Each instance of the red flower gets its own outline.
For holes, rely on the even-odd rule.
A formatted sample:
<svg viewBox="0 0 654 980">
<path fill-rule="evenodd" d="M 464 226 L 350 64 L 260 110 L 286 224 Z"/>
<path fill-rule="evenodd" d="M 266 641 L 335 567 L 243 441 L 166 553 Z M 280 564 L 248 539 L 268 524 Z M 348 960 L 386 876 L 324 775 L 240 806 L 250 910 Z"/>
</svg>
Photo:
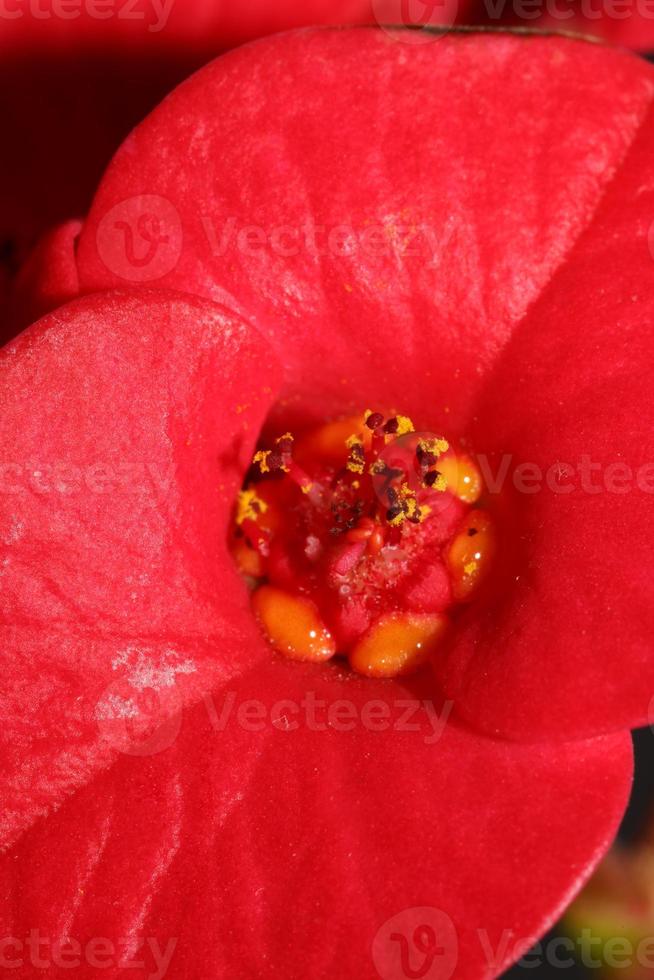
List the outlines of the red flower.
<svg viewBox="0 0 654 980">
<path fill-rule="evenodd" d="M 652 675 L 647 478 L 650 255 L 647 247 L 652 69 L 630 56 L 563 39 L 451 36 L 430 44 L 403 44 L 380 30 L 289 35 L 232 53 L 185 83 L 126 141 L 98 190 L 76 250 L 58 254 L 82 292 L 133 287 L 80 299 L 29 330 L 1 354 L 7 379 L 0 424 L 5 486 L 0 505 L 7 697 L 2 735 L 7 766 L 3 874 L 14 895 L 6 910 L 11 955 L 26 957 L 30 929 L 53 944 L 67 934 L 83 949 L 97 936 L 110 938 L 114 965 L 120 937 L 156 939 L 159 952 L 176 939 L 167 976 L 411 976 L 485 976 L 498 973 L 540 934 L 590 872 L 614 834 L 631 780 L 628 726 L 647 721 Z M 281 400 L 285 415 L 322 416 L 393 401 L 428 426 L 468 439 L 494 469 L 510 453 L 509 485 L 537 464 L 544 484 L 539 493 L 517 493 L 501 525 L 508 561 L 487 601 L 472 608 L 432 678 L 377 683 L 329 668 L 276 662 L 259 636 L 225 543 L 230 509 L 265 415 Z M 611 491 L 620 473 L 618 462 L 631 468 L 630 493 Z M 144 974 L 153 973 L 153 945 L 140 950 Z M 159 725 L 139 738 L 138 723 L 151 712 Z M 584 456 L 603 487 L 589 492 Z"/>
</svg>

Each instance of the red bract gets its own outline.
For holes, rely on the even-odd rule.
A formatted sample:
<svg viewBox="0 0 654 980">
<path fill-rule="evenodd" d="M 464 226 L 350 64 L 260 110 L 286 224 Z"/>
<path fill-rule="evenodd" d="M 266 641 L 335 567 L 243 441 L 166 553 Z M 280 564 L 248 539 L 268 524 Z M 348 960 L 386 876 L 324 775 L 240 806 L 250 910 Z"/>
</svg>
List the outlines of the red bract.
<svg viewBox="0 0 654 980">
<path fill-rule="evenodd" d="M 481 977 L 498 973 L 542 931 L 593 867 L 616 829 L 630 780 L 628 725 L 646 721 L 651 681 L 652 592 L 644 527 L 652 495 L 633 482 L 629 493 L 559 492 L 567 466 L 587 455 L 602 474 L 617 460 L 640 472 L 647 462 L 649 400 L 644 385 L 650 306 L 648 232 L 651 68 L 630 56 L 555 38 L 450 36 L 427 43 L 404 43 L 381 29 L 287 35 L 226 56 L 185 83 L 126 141 L 102 182 L 75 254 L 64 232 L 56 241 L 66 280 L 84 293 L 130 285 L 130 291 L 88 296 L 45 319 L 2 353 L 7 381 L 0 431 L 14 492 L 2 494 L 9 701 L 4 732 L 13 805 L 5 821 L 7 883 L 22 875 L 5 932 L 21 940 L 33 927 L 50 937 L 178 940 L 168 975 L 403 976 L 402 938 L 416 957 L 431 927 L 442 943 L 437 976 Z M 360 680 L 340 669 L 278 663 L 257 633 L 225 544 L 228 516 L 265 415 L 318 417 L 389 402 L 487 456 L 492 475 L 509 453 L 509 489 L 497 511 L 505 558 L 486 603 L 470 610 L 432 676 L 404 683 Z M 549 475 L 538 494 L 518 492 L 514 468 L 534 463 Z M 141 741 L 132 730 L 149 712 L 159 724 Z M 382 706 L 385 723 L 370 721 L 370 703 Z M 527 742 L 493 741 L 474 729 Z"/>
<path fill-rule="evenodd" d="M 410 937 L 431 909 L 444 949 L 443 969 L 457 957 L 457 976 L 475 977 L 498 972 L 542 930 L 610 841 L 626 799 L 632 757 L 627 736 L 556 746 L 517 747 L 475 736 L 451 722 L 428 681 L 422 687 L 358 680 L 340 671 L 274 662 L 252 621 L 245 591 L 224 543 L 230 505 L 277 383 L 274 360 L 252 333 L 211 303 L 147 291 L 139 296 L 121 293 L 79 301 L 44 320 L 3 352 L 2 453 L 3 465 L 2 528 L 4 719 L 3 844 L 15 843 L 0 866 L 10 900 L 3 908 L 2 934 L 23 944 L 5 951 L 30 963 L 25 942 L 33 929 L 47 942 L 39 954 L 58 976 L 52 950 L 69 935 L 86 950 L 99 935 L 118 945 L 148 936 L 164 950 L 177 941 L 168 977 L 260 975 L 263 969 L 294 976 L 400 976 L 391 920 Z M 155 972 L 148 951 L 140 976 Z"/>
<path fill-rule="evenodd" d="M 609 466 L 622 460 L 632 469 L 631 492 L 578 492 L 522 494 L 511 536 L 521 542 L 520 581 L 503 589 L 492 612 L 499 651 L 486 630 L 454 650 L 447 683 L 467 715 L 509 735 L 587 735 L 646 722 L 654 672 L 649 650 L 653 611 L 647 536 L 641 533 L 652 499 L 635 484 L 648 460 L 648 415 L 643 404 L 650 335 L 644 328 L 653 299 L 643 285 L 650 277 L 647 165 L 653 141 L 649 126 L 654 77 L 649 66 L 629 55 L 553 38 L 447 37 L 419 47 L 391 40 L 383 31 L 363 31 L 279 40 L 286 67 L 274 90 L 262 93 L 250 76 L 248 51 L 235 52 L 182 85 L 134 134 L 109 168 L 79 241 L 80 287 L 86 291 L 142 277 L 144 269 L 131 266 L 117 219 L 153 208 L 170 236 L 144 272 L 159 283 L 229 301 L 252 315 L 275 344 L 286 370 L 286 394 L 318 415 L 348 410 L 386 398 L 433 430 L 468 434 L 496 471 L 505 452 L 516 463 L 581 465 L 586 455 L 604 480 Z M 368 78 L 353 107 L 349 83 L 364 56 Z M 307 221 L 322 230 L 323 255 L 301 236 Z M 324 244 L 328 231 L 351 227 L 347 246 Z M 392 242 L 385 251 L 364 236 L 370 227 Z M 237 236 L 255 222 L 263 247 Z M 538 82 L 539 113 L 533 114 L 533 83 L 519 84 L 525 74 Z M 596 697 L 600 681 L 611 693 L 609 704 Z M 473 659 L 472 680 L 461 673 Z M 525 643 L 524 614 L 531 626 Z"/>
</svg>

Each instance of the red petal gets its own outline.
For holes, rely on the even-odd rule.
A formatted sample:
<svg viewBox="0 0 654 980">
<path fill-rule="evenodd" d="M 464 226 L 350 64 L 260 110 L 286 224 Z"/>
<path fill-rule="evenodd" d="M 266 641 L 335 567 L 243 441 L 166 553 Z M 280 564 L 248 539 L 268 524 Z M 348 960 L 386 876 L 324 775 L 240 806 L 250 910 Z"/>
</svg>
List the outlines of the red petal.
<svg viewBox="0 0 654 980">
<path fill-rule="evenodd" d="M 536 492 L 515 493 L 514 522 L 506 536 L 519 544 L 504 590 L 473 621 L 440 671 L 448 691 L 465 715 L 494 733 L 520 738 L 585 736 L 645 724 L 652 720 L 654 681 L 654 589 L 651 528 L 654 490 L 652 365 L 654 300 L 648 226 L 654 211 L 654 191 L 650 175 L 654 142 L 651 112 L 622 167 L 617 173 L 588 230 L 516 335 L 476 414 L 475 444 L 495 453 L 491 466 L 496 469 L 504 452 L 513 456 L 506 484 L 515 488 L 514 469 L 522 463 L 537 464 L 541 475 Z"/>
<path fill-rule="evenodd" d="M 269 663 L 185 714 L 179 739 L 167 750 L 145 758 L 124 757 L 20 841 L 0 865 L 11 898 L 2 934 L 23 940 L 35 929 L 52 944 L 66 934 L 84 946 L 98 935 L 127 945 L 129 954 L 145 964 L 135 978 L 154 973 L 153 942 L 164 952 L 173 943 L 168 979 L 204 976 L 402 977 L 400 933 L 410 944 L 419 925 L 433 926 L 441 950 L 426 977 L 478 979 L 499 973 L 543 931 L 584 880 L 610 841 L 626 799 L 630 774 L 630 744 L 626 736 L 559 746 L 520 746 L 486 740 L 447 724 L 438 741 L 419 692 L 396 684 L 357 680 L 328 670 Z M 411 965 L 426 963 L 410 945 Z"/>
<path fill-rule="evenodd" d="M 522 316 L 564 259 L 589 220 L 649 105 L 652 69 L 629 56 L 584 43 L 560 39 L 450 34 L 421 45 L 394 40 L 383 30 L 363 30 L 279 36 L 221 58 L 181 86 L 131 135 L 105 176 L 79 243 L 80 287 L 85 290 L 132 280 L 170 285 L 235 303 L 264 323 L 290 371 L 287 390 L 322 411 L 342 411 L 384 398 L 452 431 L 461 426 L 484 377 Z M 138 218 L 152 213 L 171 236 L 169 250 L 152 251 L 153 262 L 135 266 L 127 249 L 132 234 L 135 253 L 146 258 L 151 243 L 138 233 Z M 344 226 L 354 233 L 345 246 L 337 231 Z"/>
<path fill-rule="evenodd" d="M 77 297 L 79 293 L 79 284 L 75 252 L 77 240 L 83 224 L 77 220 L 70 220 L 46 233 L 37 244 L 20 270 L 13 285 L 10 309 L 7 314 L 7 337 L 16 335 L 20 329 L 34 322 L 47 313 Z"/>
<path fill-rule="evenodd" d="M 177 715 L 182 702 L 171 692 L 177 678 L 183 701 L 250 664 L 261 655 L 244 590 L 224 545 L 229 513 L 278 378 L 269 353 L 241 322 L 215 305 L 167 292 L 119 293 L 78 301 L 38 324 L 0 353 L 3 387 L 0 404 L 0 578 L 2 585 L 2 724 L 0 750 L 9 760 L 1 779 L 5 805 L 0 833 L 4 842 L 112 758 L 126 717 L 138 725 L 140 714 Z"/>
</svg>

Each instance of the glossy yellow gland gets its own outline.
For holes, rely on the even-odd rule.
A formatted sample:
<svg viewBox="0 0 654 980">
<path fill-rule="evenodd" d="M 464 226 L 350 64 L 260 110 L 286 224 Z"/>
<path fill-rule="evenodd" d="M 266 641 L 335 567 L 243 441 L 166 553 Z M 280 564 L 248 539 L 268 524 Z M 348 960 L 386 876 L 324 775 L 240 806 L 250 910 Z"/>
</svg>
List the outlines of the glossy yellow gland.
<svg viewBox="0 0 654 980">
<path fill-rule="evenodd" d="M 252 609 L 274 648 L 289 659 L 301 661 L 323 662 L 334 656 L 336 649 L 335 641 L 323 622 L 314 604 L 309 600 L 286 592 L 272 586 L 264 585 L 252 594 Z"/>
<path fill-rule="evenodd" d="M 446 481 L 447 489 L 462 501 L 468 504 L 475 504 L 481 495 L 483 487 L 481 474 L 476 464 L 467 454 L 457 455 L 452 453 L 438 460 L 437 468 Z"/>
<path fill-rule="evenodd" d="M 451 576 L 453 596 L 459 601 L 466 601 L 472 597 L 487 575 L 496 551 L 496 537 L 492 519 L 485 511 L 473 510 L 467 516 L 446 554 L 447 565 Z"/>
<path fill-rule="evenodd" d="M 256 485 L 257 496 L 265 503 L 266 509 L 256 516 L 256 523 L 259 528 L 274 534 L 282 527 L 284 518 L 284 500 L 285 486 L 273 480 L 269 482 L 262 482 Z"/>
<path fill-rule="evenodd" d="M 254 548 L 243 538 L 237 538 L 233 541 L 231 549 L 233 557 L 241 574 L 249 578 L 259 578 L 263 576 L 265 571 L 263 558 L 259 552 Z"/>
<path fill-rule="evenodd" d="M 299 439 L 296 445 L 296 458 L 303 465 L 307 459 L 313 460 L 317 458 L 325 463 L 337 466 L 344 465 L 350 452 L 347 444 L 349 437 L 356 436 L 367 449 L 372 441 L 372 433 L 365 425 L 363 415 L 356 415 L 326 423 L 314 429 Z"/>
<path fill-rule="evenodd" d="M 356 645 L 349 657 L 351 667 L 356 672 L 369 677 L 390 678 L 414 672 L 428 661 L 442 639 L 448 626 L 448 618 L 439 614 L 405 614 L 397 613 L 384 616 L 374 624 Z"/>
</svg>

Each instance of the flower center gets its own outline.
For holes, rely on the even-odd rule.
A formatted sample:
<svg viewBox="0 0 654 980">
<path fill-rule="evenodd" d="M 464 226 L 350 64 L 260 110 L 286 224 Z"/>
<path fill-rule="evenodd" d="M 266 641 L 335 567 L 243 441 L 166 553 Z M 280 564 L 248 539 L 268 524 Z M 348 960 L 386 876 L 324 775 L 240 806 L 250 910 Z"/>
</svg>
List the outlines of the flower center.
<svg viewBox="0 0 654 980">
<path fill-rule="evenodd" d="M 494 526 L 489 513 L 478 506 L 484 490 L 480 471 L 468 454 L 453 447 L 443 437 L 416 431 L 409 417 L 367 410 L 363 415 L 326 423 L 297 440 L 288 432 L 255 454 L 251 474 L 239 497 L 230 545 L 239 569 L 251 585 L 253 610 L 272 645 L 289 659 L 322 662 L 338 654 L 347 657 L 353 670 L 368 676 L 389 677 L 409 673 L 427 662 L 445 637 L 458 604 L 472 600 L 488 573 L 496 547 Z"/>
</svg>

